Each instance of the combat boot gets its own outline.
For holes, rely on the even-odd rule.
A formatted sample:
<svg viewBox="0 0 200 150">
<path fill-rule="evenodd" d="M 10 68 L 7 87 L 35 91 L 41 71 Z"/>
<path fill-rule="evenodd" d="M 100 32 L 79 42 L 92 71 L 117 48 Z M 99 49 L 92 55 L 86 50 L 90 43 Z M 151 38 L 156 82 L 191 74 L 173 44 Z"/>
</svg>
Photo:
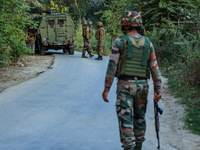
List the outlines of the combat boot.
<svg viewBox="0 0 200 150">
<path fill-rule="evenodd" d="M 124 148 L 124 150 L 136 150 L 133 148 Z"/>
<path fill-rule="evenodd" d="M 90 55 L 90 58 L 94 56 L 91 52 L 89 55 Z"/>
<path fill-rule="evenodd" d="M 88 47 L 88 50 L 87 50 L 90 57 L 90 58 L 94 56 L 89 49 Z"/>
<path fill-rule="evenodd" d="M 136 145 L 134 150 L 142 150 L 142 143 L 140 143 L 136 142 Z"/>
<path fill-rule="evenodd" d="M 96 60 L 103 60 L 103 57 L 102 56 L 97 56 L 99 57 L 94 59 Z"/>
<path fill-rule="evenodd" d="M 85 56 L 85 54 L 82 54 L 82 58 L 87 58 L 89 57 Z"/>
</svg>

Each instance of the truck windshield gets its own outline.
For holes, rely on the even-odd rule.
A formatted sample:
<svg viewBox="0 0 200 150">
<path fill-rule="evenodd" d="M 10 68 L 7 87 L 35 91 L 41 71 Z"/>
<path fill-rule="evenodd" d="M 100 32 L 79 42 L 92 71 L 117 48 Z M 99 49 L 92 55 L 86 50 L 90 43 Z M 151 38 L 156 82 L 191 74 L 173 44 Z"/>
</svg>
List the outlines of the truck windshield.
<svg viewBox="0 0 200 150">
<path fill-rule="evenodd" d="M 58 19 L 58 25 L 61 27 L 63 27 L 64 23 L 64 19 Z"/>
<path fill-rule="evenodd" d="M 50 27 L 54 27 L 55 21 L 54 19 L 50 19 L 52 20 L 48 20 L 48 25 L 49 23 Z"/>
</svg>

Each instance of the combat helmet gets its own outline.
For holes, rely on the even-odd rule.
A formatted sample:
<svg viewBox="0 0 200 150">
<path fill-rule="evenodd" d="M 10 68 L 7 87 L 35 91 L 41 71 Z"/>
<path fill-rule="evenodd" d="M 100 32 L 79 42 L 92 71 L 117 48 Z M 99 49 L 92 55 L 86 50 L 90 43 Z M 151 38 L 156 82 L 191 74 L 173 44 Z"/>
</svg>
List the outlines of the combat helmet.
<svg viewBox="0 0 200 150">
<path fill-rule="evenodd" d="M 92 21 L 87 21 L 87 25 L 92 25 Z"/>
<path fill-rule="evenodd" d="M 97 22 L 97 27 L 103 27 L 103 23 L 100 21 Z"/>
<path fill-rule="evenodd" d="M 142 18 L 140 14 L 138 12 L 134 11 L 128 11 L 126 12 L 125 12 L 122 18 L 121 22 L 121 26 L 128 26 L 137 27 L 141 27 L 142 25 Z"/>
</svg>

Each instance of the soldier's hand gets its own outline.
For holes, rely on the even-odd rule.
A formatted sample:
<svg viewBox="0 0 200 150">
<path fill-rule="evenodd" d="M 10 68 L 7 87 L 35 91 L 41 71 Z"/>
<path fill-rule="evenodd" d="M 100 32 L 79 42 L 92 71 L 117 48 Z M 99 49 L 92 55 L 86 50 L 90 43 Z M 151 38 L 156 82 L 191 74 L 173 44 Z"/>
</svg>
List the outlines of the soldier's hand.
<svg viewBox="0 0 200 150">
<path fill-rule="evenodd" d="M 102 96 L 105 102 L 109 102 L 108 98 L 107 97 L 107 96 L 109 92 L 109 91 L 104 90 L 102 94 Z"/>
<path fill-rule="evenodd" d="M 159 102 L 159 100 L 160 100 L 162 96 L 161 92 L 157 93 L 159 94 L 155 93 L 154 94 L 154 100 L 155 102 Z"/>
<path fill-rule="evenodd" d="M 99 47 L 101 47 L 101 44 L 99 44 Z"/>
</svg>

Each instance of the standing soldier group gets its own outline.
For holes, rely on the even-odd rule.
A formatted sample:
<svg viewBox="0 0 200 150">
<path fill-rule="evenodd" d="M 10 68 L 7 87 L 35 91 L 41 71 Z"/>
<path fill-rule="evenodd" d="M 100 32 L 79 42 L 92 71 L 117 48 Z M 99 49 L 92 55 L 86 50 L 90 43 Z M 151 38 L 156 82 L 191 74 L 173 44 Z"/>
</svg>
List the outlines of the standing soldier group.
<svg viewBox="0 0 200 150">
<path fill-rule="evenodd" d="M 92 24 L 92 22 L 90 21 L 88 21 L 86 26 L 83 27 L 83 34 L 82 34 L 84 41 L 84 45 L 82 54 L 82 58 L 87 58 L 89 57 L 85 56 L 86 51 L 88 53 L 90 57 L 91 57 L 95 56 L 91 53 L 90 49 L 91 43 L 90 39 L 92 38 L 91 30 Z M 103 27 L 103 23 L 99 21 L 97 23 L 98 30 L 96 32 L 95 36 L 97 40 L 97 49 L 98 57 L 94 60 L 103 60 L 103 40 L 105 35 L 105 31 Z"/>
</svg>

